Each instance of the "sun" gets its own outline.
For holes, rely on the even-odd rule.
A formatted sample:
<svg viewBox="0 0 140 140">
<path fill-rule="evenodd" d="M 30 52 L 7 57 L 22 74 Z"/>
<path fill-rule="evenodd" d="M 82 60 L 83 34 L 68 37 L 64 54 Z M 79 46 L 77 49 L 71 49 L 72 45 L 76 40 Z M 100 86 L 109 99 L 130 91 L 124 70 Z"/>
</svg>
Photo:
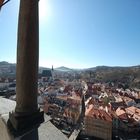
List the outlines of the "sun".
<svg viewBox="0 0 140 140">
<path fill-rule="evenodd" d="M 50 6 L 48 0 L 40 0 L 39 3 L 39 20 L 42 22 L 44 22 L 48 20 L 51 15 L 51 11 Z"/>
</svg>

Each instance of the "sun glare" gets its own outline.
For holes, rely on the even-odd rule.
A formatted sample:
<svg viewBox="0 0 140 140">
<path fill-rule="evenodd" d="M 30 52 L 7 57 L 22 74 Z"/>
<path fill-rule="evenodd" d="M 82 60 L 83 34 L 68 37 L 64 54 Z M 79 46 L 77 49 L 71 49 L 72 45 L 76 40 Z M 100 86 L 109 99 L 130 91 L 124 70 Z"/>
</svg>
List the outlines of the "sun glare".
<svg viewBox="0 0 140 140">
<path fill-rule="evenodd" d="M 51 16 L 51 12 L 48 0 L 40 0 L 39 3 L 39 19 L 42 23 L 43 22 L 47 21 L 50 16 Z"/>
</svg>

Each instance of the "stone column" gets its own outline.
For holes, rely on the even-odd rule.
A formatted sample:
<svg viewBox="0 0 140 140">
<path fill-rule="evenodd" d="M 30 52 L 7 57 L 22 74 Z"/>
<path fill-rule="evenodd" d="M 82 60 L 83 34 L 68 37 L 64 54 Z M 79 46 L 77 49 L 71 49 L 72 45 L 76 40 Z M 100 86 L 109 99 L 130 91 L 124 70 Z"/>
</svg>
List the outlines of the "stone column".
<svg viewBox="0 0 140 140">
<path fill-rule="evenodd" d="M 28 129 L 33 127 L 33 126 L 38 124 L 43 121 L 43 113 L 40 113 L 37 103 L 37 92 L 38 84 L 37 86 L 38 78 L 38 72 L 39 42 L 39 30 L 38 9 L 38 0 L 20 0 L 20 8 L 19 15 L 18 30 L 17 51 L 17 60 L 16 81 L 16 105 L 15 112 L 9 114 L 9 121 L 11 126 L 18 132 L 17 135 L 19 134 L 19 131 L 25 131 L 26 127 Z"/>
<path fill-rule="evenodd" d="M 38 50 L 39 45 L 39 41 L 38 18 L 38 0 L 20 0 L 20 10 L 19 14 L 18 33 L 17 52 L 17 65 L 16 82 L 17 86 L 16 91 L 16 101 L 17 103 L 15 111 L 21 113 L 19 112 L 31 113 L 37 111 L 37 90 L 38 70 L 38 58 L 39 48 Z"/>
</svg>

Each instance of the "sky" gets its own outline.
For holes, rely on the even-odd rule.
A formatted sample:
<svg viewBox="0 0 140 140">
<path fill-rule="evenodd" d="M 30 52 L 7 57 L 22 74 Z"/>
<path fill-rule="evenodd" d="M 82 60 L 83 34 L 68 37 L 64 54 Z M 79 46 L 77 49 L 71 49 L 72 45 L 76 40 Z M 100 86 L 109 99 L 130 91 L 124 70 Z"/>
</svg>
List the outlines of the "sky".
<svg viewBox="0 0 140 140">
<path fill-rule="evenodd" d="M 71 68 L 86 68 L 104 65 L 111 66 L 127 66 L 140 65 L 140 0 L 40 0 L 39 3 L 39 66 L 49 67 L 54 66 L 54 67 L 65 66 Z M 0 10 L 0 61 L 7 61 L 12 63 L 16 63 L 17 35 L 18 16 L 19 8 L 19 0 L 11 0 Z"/>
</svg>

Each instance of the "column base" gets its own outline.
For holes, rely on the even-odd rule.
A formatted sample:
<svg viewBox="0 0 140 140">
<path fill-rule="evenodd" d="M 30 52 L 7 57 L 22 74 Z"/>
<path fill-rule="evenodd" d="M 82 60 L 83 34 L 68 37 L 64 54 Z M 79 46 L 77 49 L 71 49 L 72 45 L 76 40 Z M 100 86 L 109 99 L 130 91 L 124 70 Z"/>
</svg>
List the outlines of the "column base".
<svg viewBox="0 0 140 140">
<path fill-rule="evenodd" d="M 12 134 L 16 137 L 21 136 L 25 134 L 33 129 L 38 128 L 41 123 L 44 122 L 44 112 L 39 111 L 37 112 L 36 112 L 32 114 L 28 115 L 30 114 L 23 114 L 25 115 L 15 112 L 9 113 L 9 119 L 7 123 L 9 129 Z"/>
</svg>

